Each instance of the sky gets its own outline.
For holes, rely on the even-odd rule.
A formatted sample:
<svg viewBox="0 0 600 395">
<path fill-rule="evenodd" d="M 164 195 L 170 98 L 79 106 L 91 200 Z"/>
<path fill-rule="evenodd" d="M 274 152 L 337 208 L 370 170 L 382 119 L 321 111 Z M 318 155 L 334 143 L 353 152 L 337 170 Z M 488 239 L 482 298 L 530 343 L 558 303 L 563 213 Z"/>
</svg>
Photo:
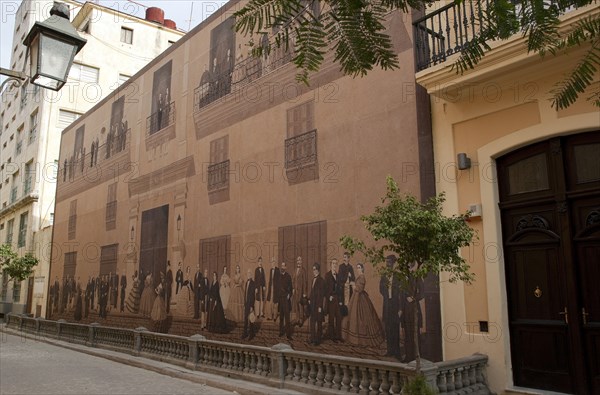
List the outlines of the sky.
<svg viewBox="0 0 600 395">
<path fill-rule="evenodd" d="M 97 0 L 95 2 L 101 5 L 143 18 L 147 7 L 157 7 L 162 8 L 165 12 L 165 19 L 170 19 L 175 21 L 179 29 L 187 32 L 213 13 L 221 6 L 225 4 L 226 0 L 214 0 L 212 1 L 202 0 Z M 0 0 L 0 67 L 6 68 L 10 68 L 10 59 L 16 10 L 18 10 L 22 0 Z"/>
</svg>

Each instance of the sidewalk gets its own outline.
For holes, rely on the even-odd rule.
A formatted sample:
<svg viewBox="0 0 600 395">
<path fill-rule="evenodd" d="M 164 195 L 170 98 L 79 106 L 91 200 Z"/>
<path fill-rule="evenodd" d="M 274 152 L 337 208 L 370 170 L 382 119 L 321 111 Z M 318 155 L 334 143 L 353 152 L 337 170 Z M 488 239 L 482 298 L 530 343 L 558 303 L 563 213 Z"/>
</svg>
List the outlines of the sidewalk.
<svg viewBox="0 0 600 395">
<path fill-rule="evenodd" d="M 96 395 L 145 394 L 149 395 L 168 394 L 253 394 L 293 395 L 302 393 L 289 389 L 278 389 L 264 385 L 213 374 L 196 371 L 149 359 L 97 348 L 93 348 L 17 332 L 7 328 L 3 323 L 0 327 L 0 394 L 77 394 Z"/>
</svg>

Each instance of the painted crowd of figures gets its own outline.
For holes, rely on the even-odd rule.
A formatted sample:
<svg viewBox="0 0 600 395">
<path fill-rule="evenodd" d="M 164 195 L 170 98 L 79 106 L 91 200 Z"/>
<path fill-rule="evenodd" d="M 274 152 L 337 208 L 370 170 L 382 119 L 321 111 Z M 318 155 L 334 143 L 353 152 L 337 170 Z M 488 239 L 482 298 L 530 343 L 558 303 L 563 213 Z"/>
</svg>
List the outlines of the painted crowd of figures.
<svg viewBox="0 0 600 395">
<path fill-rule="evenodd" d="M 336 258 L 329 262 L 329 270 L 322 276 L 320 263 L 313 264 L 311 274 L 306 273 L 301 257 L 296 258 L 296 268 L 290 273 L 285 262 L 278 265 L 272 258 L 270 270 L 265 271 L 260 257 L 255 270 L 248 269 L 245 278 L 238 264 L 232 276 L 224 266 L 222 273 L 201 271 L 199 264 L 193 277 L 189 266 L 184 271 L 180 262 L 174 277 L 168 261 L 166 273 L 160 272 L 160 279 L 154 279 L 152 273 L 134 272 L 129 291 L 126 275 L 111 274 L 89 279 L 85 290 L 72 278 L 66 278 L 61 287 L 57 279 L 50 291 L 52 311 L 60 313 L 72 311 L 76 320 L 87 317 L 90 311 L 96 311 L 100 317 L 106 318 L 108 312 L 124 312 L 149 318 L 158 330 L 165 329 L 162 325 L 170 315 L 182 319 L 197 320 L 200 329 L 215 333 L 228 333 L 233 326 L 243 326 L 242 339 L 252 339 L 258 333 L 262 321 L 278 322 L 279 336 L 293 339 L 294 327 L 301 327 L 308 321 L 311 344 L 318 345 L 325 341 L 340 342 L 367 347 L 377 348 L 385 342 L 388 356 L 407 361 L 414 360 L 414 336 L 419 336 L 420 330 L 415 333 L 413 315 L 417 308 L 418 328 L 423 329 L 422 307 L 423 283 L 417 284 L 417 298 L 410 297 L 396 278 L 381 277 L 379 289 L 383 300 L 383 314 L 380 318 L 366 290 L 365 266 L 360 263 L 356 264 L 356 273 L 348 254 L 344 254 L 343 261 L 339 266 Z M 401 333 L 404 333 L 404 356 L 401 351 Z M 388 264 L 394 264 L 396 258 L 388 256 Z"/>
</svg>

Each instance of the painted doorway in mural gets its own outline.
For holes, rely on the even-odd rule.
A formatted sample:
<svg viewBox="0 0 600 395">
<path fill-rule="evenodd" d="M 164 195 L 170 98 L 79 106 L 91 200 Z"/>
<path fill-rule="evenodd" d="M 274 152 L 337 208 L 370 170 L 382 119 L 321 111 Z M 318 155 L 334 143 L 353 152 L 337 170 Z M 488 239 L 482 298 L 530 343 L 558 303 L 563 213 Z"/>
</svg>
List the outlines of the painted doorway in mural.
<svg viewBox="0 0 600 395">
<path fill-rule="evenodd" d="M 166 205 L 142 212 L 140 251 L 139 269 L 145 277 L 148 273 L 152 273 L 155 283 L 160 280 L 160 273 L 166 273 L 168 235 L 168 222 L 169 206 Z"/>
<path fill-rule="evenodd" d="M 597 286 L 600 273 L 600 133 L 596 131 L 567 137 L 556 138 L 527 147 L 499 158 L 497 162 L 505 262 L 513 375 L 515 385 L 567 393 L 588 394 L 600 394 L 600 293 Z"/>
</svg>

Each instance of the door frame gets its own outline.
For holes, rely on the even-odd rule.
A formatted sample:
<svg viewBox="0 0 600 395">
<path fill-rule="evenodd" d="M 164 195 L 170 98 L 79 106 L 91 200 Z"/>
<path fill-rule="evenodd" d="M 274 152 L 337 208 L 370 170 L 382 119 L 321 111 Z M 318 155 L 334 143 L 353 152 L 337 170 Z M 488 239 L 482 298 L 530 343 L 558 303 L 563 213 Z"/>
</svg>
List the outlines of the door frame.
<svg viewBox="0 0 600 395">
<path fill-rule="evenodd" d="M 495 159 L 503 155 L 527 146 L 556 137 L 598 131 L 597 114 L 586 113 L 557 119 L 553 112 L 554 118 L 550 120 L 545 120 L 534 126 L 516 131 L 495 140 L 477 149 L 480 178 L 480 192 L 482 208 L 482 219 L 483 236 L 479 238 L 485 243 L 484 250 L 486 254 L 486 283 L 489 321 L 498 323 L 502 330 L 501 347 L 504 355 L 497 355 L 501 360 L 497 361 L 496 368 L 504 370 L 504 389 L 514 388 L 510 342 L 508 300 L 505 269 L 501 220 L 501 214 L 498 205 L 500 199 Z M 496 252 L 495 256 L 489 252 Z"/>
</svg>

